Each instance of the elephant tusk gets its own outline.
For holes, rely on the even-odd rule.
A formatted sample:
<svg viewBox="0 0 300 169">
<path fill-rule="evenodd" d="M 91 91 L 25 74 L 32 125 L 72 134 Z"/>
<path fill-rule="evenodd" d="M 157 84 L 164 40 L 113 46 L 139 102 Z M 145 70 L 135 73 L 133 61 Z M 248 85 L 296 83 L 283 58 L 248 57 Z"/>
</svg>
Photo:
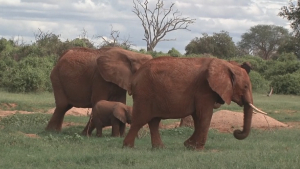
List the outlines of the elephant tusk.
<svg viewBox="0 0 300 169">
<path fill-rule="evenodd" d="M 254 104 L 249 103 L 250 106 L 259 113 L 266 115 L 267 115 L 267 113 L 262 111 L 263 110 L 260 110 L 253 105 Z"/>
</svg>

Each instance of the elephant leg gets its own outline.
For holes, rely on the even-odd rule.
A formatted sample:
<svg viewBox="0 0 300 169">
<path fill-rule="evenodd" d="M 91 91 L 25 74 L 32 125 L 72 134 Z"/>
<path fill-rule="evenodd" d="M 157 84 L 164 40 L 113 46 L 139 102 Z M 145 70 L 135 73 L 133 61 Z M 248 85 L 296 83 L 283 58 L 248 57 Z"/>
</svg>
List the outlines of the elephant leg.
<svg viewBox="0 0 300 169">
<path fill-rule="evenodd" d="M 70 104 L 66 104 L 64 105 L 57 105 L 53 114 L 46 128 L 46 130 L 62 131 L 61 130 L 63 121 L 65 113 L 74 106 L 68 105 Z"/>
<path fill-rule="evenodd" d="M 132 147 L 130 148 L 134 147 L 135 136 L 136 137 L 138 133 L 138 132 L 140 129 L 141 127 L 142 129 L 143 125 L 147 123 L 141 124 L 143 123 L 140 123 L 136 124 L 132 123 L 127 135 L 126 136 L 123 142 L 123 147 Z"/>
<path fill-rule="evenodd" d="M 121 138 L 122 136 L 123 138 L 125 134 L 126 124 L 121 122 L 120 123 L 119 127 L 121 127 L 119 129 Z"/>
<path fill-rule="evenodd" d="M 116 119 L 114 123 L 112 123 L 112 136 L 115 137 L 119 137 L 120 136 L 120 132 L 119 127 L 120 129 L 119 123 Z"/>
<path fill-rule="evenodd" d="M 97 129 L 96 136 L 98 137 L 102 137 L 102 128 L 103 130 L 102 126 L 96 126 L 96 131 Z"/>
<path fill-rule="evenodd" d="M 133 108 L 131 124 L 130 128 L 123 142 L 123 147 L 134 147 L 134 142 L 139 130 L 147 123 L 151 120 L 151 114 L 149 111 L 152 109 L 148 108 L 147 107 L 147 101 L 143 102 L 140 102 L 134 103 Z"/>
<path fill-rule="evenodd" d="M 213 112 L 213 107 L 208 106 L 204 109 L 201 109 L 197 111 L 196 115 L 193 115 L 195 130 L 192 136 L 186 141 L 185 141 L 184 145 L 189 148 L 194 148 L 192 149 L 200 150 L 204 149 L 204 147 L 207 137 Z"/>
<path fill-rule="evenodd" d="M 194 148 L 192 147 L 191 147 L 191 143 L 195 142 L 195 138 L 196 134 L 195 129 L 193 133 L 190 137 L 190 138 L 185 141 L 184 144 L 186 147 L 190 148 Z M 198 122 L 197 118 L 196 113 L 193 113 L 192 115 L 194 126 L 194 130 L 196 127 L 195 126 L 199 125 L 197 124 Z"/>
<path fill-rule="evenodd" d="M 206 141 L 209 128 L 213 112 L 214 101 L 212 99 L 211 104 L 208 103 L 204 105 L 206 106 L 201 106 L 200 101 L 196 106 L 196 113 L 193 114 L 194 126 L 195 124 L 195 130 L 193 134 L 189 139 L 185 141 L 184 145 L 187 147 L 192 148 L 198 150 L 202 150 L 204 147 Z"/>
<path fill-rule="evenodd" d="M 92 132 L 95 128 L 95 127 L 94 123 L 93 123 L 91 118 L 90 118 L 86 126 L 82 132 L 82 135 L 89 136 L 90 136 Z"/>
<path fill-rule="evenodd" d="M 152 120 L 148 122 L 149 127 L 151 136 L 152 148 L 163 148 L 164 146 L 164 145 L 161 139 L 159 131 L 159 124 L 161 120 L 160 118 L 153 118 Z"/>
</svg>

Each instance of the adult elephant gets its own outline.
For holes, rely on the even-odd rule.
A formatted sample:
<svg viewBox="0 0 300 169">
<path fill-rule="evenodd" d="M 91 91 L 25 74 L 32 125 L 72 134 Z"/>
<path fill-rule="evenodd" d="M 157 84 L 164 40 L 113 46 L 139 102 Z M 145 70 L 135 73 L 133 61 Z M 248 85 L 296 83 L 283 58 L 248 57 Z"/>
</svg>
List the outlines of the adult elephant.
<svg viewBox="0 0 300 169">
<path fill-rule="evenodd" d="M 63 54 L 59 59 L 56 65 L 53 69 L 50 76 L 54 93 L 56 108 L 45 130 L 53 130 L 60 131 L 65 113 L 72 107 L 91 108 L 100 100 L 118 101 L 119 102 L 126 103 L 126 92 L 128 89 L 132 75 L 138 70 L 140 66 L 152 58 L 152 56 L 129 51 L 118 47 L 107 47 L 99 49 L 77 48 L 70 49 Z"/>
<path fill-rule="evenodd" d="M 230 104 L 232 100 L 239 105 L 244 107 L 244 123 L 243 130 L 237 130 L 233 132 L 236 139 L 244 139 L 249 135 L 251 124 L 253 109 L 253 101 L 251 83 L 247 71 L 242 67 L 217 58 L 183 58 L 161 57 L 152 60 L 144 64 L 136 73 L 133 77 L 131 87 L 128 92 L 133 95 L 133 111 L 131 127 L 123 142 L 123 147 L 133 147 L 135 138 L 139 130 L 144 124 L 148 123 L 150 129 L 152 146 L 153 148 L 162 147 L 164 146 L 161 140 L 159 132 L 159 124 L 161 119 L 178 118 L 182 118 L 192 114 L 195 130 L 191 137 L 185 141 L 184 146 L 199 150 L 203 149 L 206 141 L 214 106 L 217 104 Z"/>
</svg>

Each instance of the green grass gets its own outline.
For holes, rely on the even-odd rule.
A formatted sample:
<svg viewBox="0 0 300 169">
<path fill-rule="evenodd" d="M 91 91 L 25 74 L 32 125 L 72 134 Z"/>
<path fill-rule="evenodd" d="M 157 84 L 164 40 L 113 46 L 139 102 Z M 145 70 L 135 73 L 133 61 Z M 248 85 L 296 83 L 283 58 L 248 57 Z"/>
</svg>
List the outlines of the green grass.
<svg viewBox="0 0 300 169">
<path fill-rule="evenodd" d="M 266 112 L 269 116 L 278 120 L 282 122 L 295 121 L 300 121 L 300 96 L 288 95 L 274 95 L 274 94 L 269 97 L 266 95 L 253 93 L 254 101 L 254 105 L 260 109 Z M 239 111 L 242 112 L 243 108 L 238 106 L 236 103 L 233 102 L 229 105 L 224 105 L 220 108 L 214 111 L 217 111 L 223 109 L 235 111 Z"/>
<path fill-rule="evenodd" d="M 136 139 L 134 149 L 122 148 L 123 138 L 114 138 L 110 137 L 110 129 L 104 130 L 104 137 L 98 138 L 94 136 L 90 137 L 84 137 L 80 135 L 89 117 L 66 116 L 64 122 L 71 122 L 76 124 L 76 125 L 65 128 L 60 133 L 52 132 L 46 132 L 44 129 L 51 115 L 43 113 L 46 109 L 55 107 L 52 93 L 26 94 L 13 94 L 0 91 L 0 103 L 15 103 L 23 106 L 14 108 L 18 110 L 36 110 L 36 114 L 18 114 L 2 118 L 0 122 L 0 168 L 28 169 L 37 168 L 61 168 L 66 169 L 87 168 L 120 168 L 124 169 L 163 168 L 169 169 L 180 168 L 213 168 L 211 169 L 222 168 L 228 169 L 237 168 L 286 168 L 291 169 L 300 167 L 300 135 L 299 128 L 276 129 L 260 130 L 252 130 L 250 135 L 244 141 L 236 140 L 230 133 L 220 133 L 212 129 L 209 132 L 207 141 L 205 146 L 205 150 L 200 152 L 187 149 L 183 146 L 183 142 L 192 134 L 193 129 L 185 127 L 160 130 L 166 148 L 162 149 L 151 149 L 150 135 L 148 130 L 143 130 L 142 138 Z M 265 111 L 274 118 L 285 122 L 300 121 L 300 96 L 273 95 L 269 97 L 259 94 L 254 94 L 254 102 L 256 106 Z M 228 106 L 224 105 L 219 109 L 225 109 L 237 111 L 242 111 L 242 108 L 233 103 Z M 38 138 L 27 137 L 25 134 L 36 134 Z M 127 103 L 132 106 L 132 100 L 129 96 Z M 171 123 L 175 120 L 167 120 L 163 123 Z"/>
<path fill-rule="evenodd" d="M 13 110 L 34 111 L 44 111 L 52 108 L 56 106 L 55 105 L 53 93 L 46 92 L 38 93 L 11 93 L 0 90 L 0 109 L 4 109 L 4 110 L 8 109 Z M 16 107 L 12 107 L 6 105 L 11 104 L 12 103 L 16 104 Z"/>
</svg>

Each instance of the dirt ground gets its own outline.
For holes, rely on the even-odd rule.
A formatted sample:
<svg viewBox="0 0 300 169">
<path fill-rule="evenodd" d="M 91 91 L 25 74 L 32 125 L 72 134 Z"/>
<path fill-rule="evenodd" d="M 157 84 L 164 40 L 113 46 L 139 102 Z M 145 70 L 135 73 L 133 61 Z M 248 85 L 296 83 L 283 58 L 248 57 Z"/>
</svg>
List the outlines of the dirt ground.
<svg viewBox="0 0 300 169">
<path fill-rule="evenodd" d="M 214 113 L 212 119 L 210 128 L 216 129 L 221 132 L 231 132 L 236 129 L 238 128 L 242 128 L 243 124 L 243 113 L 239 112 L 235 112 L 226 110 L 221 110 L 219 111 Z M 299 126 L 299 124 L 295 122 L 295 123 L 291 122 L 286 124 L 278 121 L 266 115 L 258 114 L 253 114 L 252 123 L 252 128 L 270 129 L 275 128 L 288 127 Z M 91 112 L 91 109 L 81 108 L 72 108 L 65 114 L 67 115 L 80 116 L 89 116 Z M 8 116 L 16 113 L 27 114 L 35 113 L 36 112 L 20 111 L 16 111 L 0 110 L 0 117 Z M 161 128 L 174 128 L 179 126 L 179 121 L 172 124 L 165 125 L 161 125 Z M 74 125 L 78 125 L 79 124 L 71 123 L 64 123 L 62 127 L 66 127 Z M 47 113 L 51 114 L 54 112 L 54 108 L 49 110 L 48 109 Z"/>
</svg>

